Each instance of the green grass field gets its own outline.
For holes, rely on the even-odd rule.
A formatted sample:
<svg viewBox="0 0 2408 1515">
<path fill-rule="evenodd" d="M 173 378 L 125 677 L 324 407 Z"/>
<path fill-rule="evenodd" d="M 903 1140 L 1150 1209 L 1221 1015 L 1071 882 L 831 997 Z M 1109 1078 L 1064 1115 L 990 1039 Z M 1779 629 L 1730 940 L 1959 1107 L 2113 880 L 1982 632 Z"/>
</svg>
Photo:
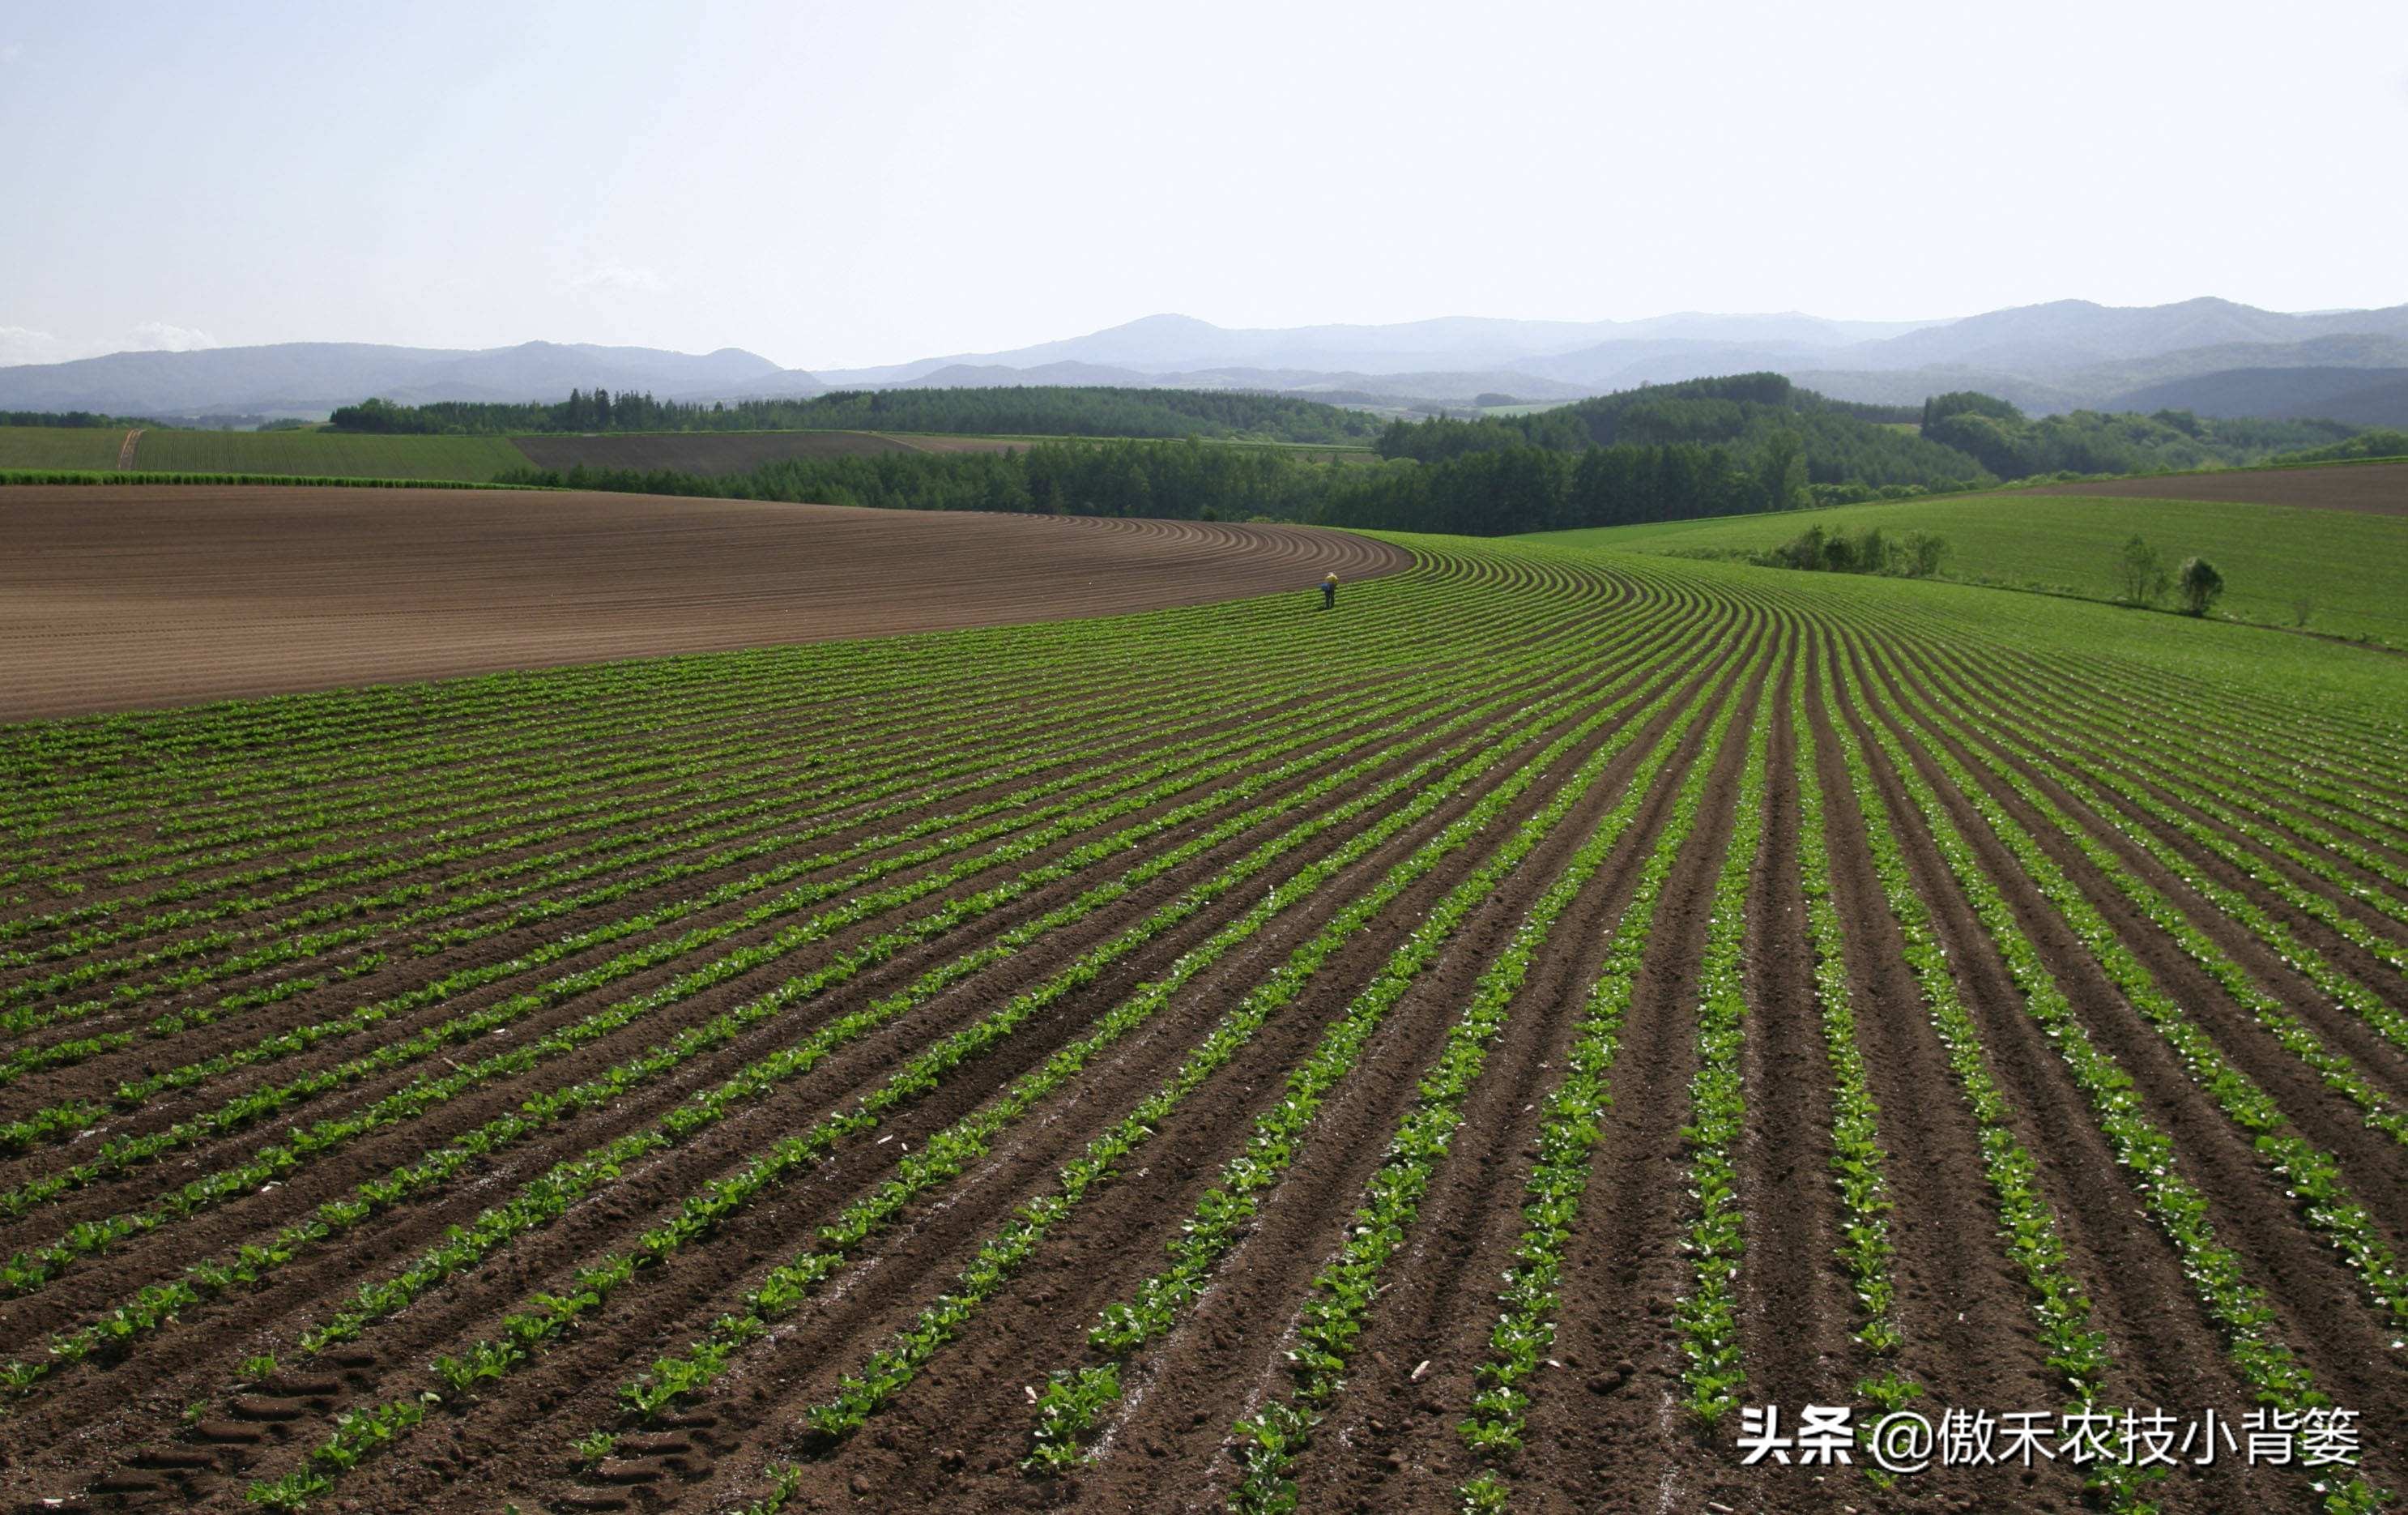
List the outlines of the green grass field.
<svg viewBox="0 0 2408 1515">
<path fill-rule="evenodd" d="M 507 438 L 478 436 L 393 437 L 313 431 L 244 432 L 187 430 L 146 430 L 139 441 L 135 461 L 137 472 L 288 474 L 484 482 L 505 471 L 530 467 L 528 459 Z"/>
<path fill-rule="evenodd" d="M 1932 531 L 1946 539 L 1950 549 L 1942 579 L 2104 600 L 2113 599 L 2112 560 L 2125 540 L 2137 533 L 2161 550 L 2171 567 L 2194 553 L 2211 559 L 2228 584 L 2215 613 L 2233 620 L 2286 628 L 2299 623 L 2304 599 L 2308 630 L 2408 648 L 2408 518 L 2264 505 L 2072 496 L 1988 494 L 1539 535 L 1533 541 L 1679 556 L 1738 555 L 1770 548 L 1818 524 L 1828 530 Z"/>
<path fill-rule="evenodd" d="M 107 427 L 0 426 L 0 469 L 114 469 L 119 459 L 124 430 Z"/>
</svg>

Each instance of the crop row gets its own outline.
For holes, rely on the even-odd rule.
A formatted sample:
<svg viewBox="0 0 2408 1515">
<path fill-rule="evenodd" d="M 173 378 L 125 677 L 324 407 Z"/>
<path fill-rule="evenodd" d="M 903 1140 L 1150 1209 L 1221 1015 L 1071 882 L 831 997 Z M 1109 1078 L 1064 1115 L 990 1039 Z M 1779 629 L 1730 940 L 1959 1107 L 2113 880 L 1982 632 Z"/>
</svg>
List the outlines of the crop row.
<svg viewBox="0 0 2408 1515">
<path fill-rule="evenodd" d="M 1037 989 L 1026 991 L 968 1030 L 947 1037 L 842 1114 L 777 1143 L 729 1178 L 715 1181 L 680 1208 L 677 1218 L 644 1234 L 636 1249 L 580 1271 L 575 1294 L 542 1296 L 503 1320 L 502 1332 L 437 1364 L 446 1379 L 477 1383 L 503 1377 L 523 1363 L 534 1347 L 557 1335 L 603 1304 L 637 1265 L 655 1265 L 704 1236 L 774 1186 L 816 1161 L 840 1139 L 873 1127 L 886 1112 L 928 1091 L 941 1077 L 1011 1034 L 1046 1005 L 1096 979 L 1103 964 L 1092 954 Z M 1297 874 L 1202 947 L 1182 957 L 1171 974 L 1110 1011 L 1091 1035 L 1115 1039 L 1159 1009 L 1177 988 L 1289 906 L 1312 895 L 1325 881 L 1446 801 L 1511 750 L 1501 745 L 1459 767 L 1382 823 L 1357 834 L 1342 848 Z M 1209 885 L 1163 908 L 1097 952 L 1123 956 L 1193 913 L 1285 850 L 1331 821 L 1334 812 L 1269 844 Z M 325 1475 L 325 1460 L 313 1454 L 309 1464 L 289 1476 L 285 1489 L 306 1498 Z M 1068 1076 L 1095 1049 L 1080 1043 L 1047 1064 Z M 262 1484 L 259 1498 L 275 1498 L 276 1484 Z M 1011 1115 L 1039 1096 L 1031 1091 Z"/>
<path fill-rule="evenodd" d="M 2261 1291 L 2247 1281 L 2241 1260 L 2215 1238 L 2205 1196 L 2174 1170 L 2172 1140 L 2148 1118 L 2128 1073 L 2093 1041 L 2021 927 L 2004 895 L 1982 869 L 1972 849 L 1888 725 L 1876 715 L 1868 726 L 1936 849 L 2024 997 L 2025 1008 L 2044 1030 L 2091 1106 L 2097 1126 L 2117 1161 L 2132 1176 L 2144 1211 L 2172 1242 L 2182 1260 L 2185 1279 L 2224 1337 L 2236 1372 L 2260 1402 L 2293 1410 L 2323 1403 L 2306 1368 L 2274 1334 L 2275 1318 Z M 2380 1508 L 2372 1491 L 2361 1480 L 2330 1481 L 2322 1503 L 2337 1515 Z M 1860 685 L 1852 690 L 1869 712 L 1886 704 L 1878 691 Z"/>
</svg>

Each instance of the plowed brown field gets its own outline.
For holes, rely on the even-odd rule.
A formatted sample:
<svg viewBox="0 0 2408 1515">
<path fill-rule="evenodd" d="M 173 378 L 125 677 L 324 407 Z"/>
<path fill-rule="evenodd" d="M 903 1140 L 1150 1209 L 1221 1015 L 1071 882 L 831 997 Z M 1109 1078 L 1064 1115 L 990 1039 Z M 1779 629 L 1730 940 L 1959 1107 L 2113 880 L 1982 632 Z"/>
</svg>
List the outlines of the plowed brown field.
<svg viewBox="0 0 2408 1515">
<path fill-rule="evenodd" d="M 1317 596 L 606 665 L 0 729 L 0 1501 L 9 1510 L 1048 1510 L 2020 1511 L 2363 1512 L 2407 1479 L 2408 775 L 2396 737 L 2408 680 L 2394 659 L 2261 632 L 1938 586 L 1506 543 L 1414 538 L 1410 570 Z M 1850 1461 L 1742 1463 L 1747 1411 L 1848 1406 L 1868 1429 L 1884 1408 L 1994 1418 L 1982 1450 L 1877 1479 Z M 1154 526 L 902 517 L 887 523 L 1106 550 Z M 2211 1410 L 2229 1432 L 2287 1416 L 2288 1463 L 2181 1438 Z M 2123 1468 L 2122 1425 L 2163 1413 L 2172 1468 Z M 2018 1461 L 1995 1425 L 2040 1417 L 2045 1450 Z M 2103 1417 L 2104 1460 L 2063 1438 L 2074 1413 Z"/>
<path fill-rule="evenodd" d="M 2408 513 L 2408 463 L 2373 464 L 2226 471 L 2040 486 L 2029 493 L 2253 503 L 2397 515 Z"/>
<path fill-rule="evenodd" d="M 1279 527 L 921 512 L 601 494 L 381 489 L 111 486 L 8 489 L 0 508 L 0 721 L 533 666 L 1129 612 L 1290 590 L 1303 597 L 1327 570 L 1350 580 L 1394 571 L 1409 561 L 1401 551 L 1353 535 Z"/>
</svg>

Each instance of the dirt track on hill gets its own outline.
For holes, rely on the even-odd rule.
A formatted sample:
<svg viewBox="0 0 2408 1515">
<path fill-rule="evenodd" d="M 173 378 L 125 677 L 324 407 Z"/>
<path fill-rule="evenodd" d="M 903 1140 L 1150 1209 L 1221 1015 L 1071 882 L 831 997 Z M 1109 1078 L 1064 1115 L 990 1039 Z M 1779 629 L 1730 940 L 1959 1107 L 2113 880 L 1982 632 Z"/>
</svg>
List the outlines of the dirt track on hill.
<svg viewBox="0 0 2408 1515">
<path fill-rule="evenodd" d="M 2039 487 L 2026 492 L 2037 494 L 2253 503 L 2393 515 L 2408 515 L 2408 463 L 2264 469 L 2168 476 L 2098 483 L 2073 483 Z"/>
<path fill-rule="evenodd" d="M 1124 613 L 1312 587 L 1326 570 L 1354 581 L 1407 567 L 1405 553 L 1361 537 L 1302 528 L 1187 522 L 915 512 L 619 495 L 373 489 L 146 486 L 9 489 L 0 507 L 0 721 L 529 667 Z"/>
</svg>

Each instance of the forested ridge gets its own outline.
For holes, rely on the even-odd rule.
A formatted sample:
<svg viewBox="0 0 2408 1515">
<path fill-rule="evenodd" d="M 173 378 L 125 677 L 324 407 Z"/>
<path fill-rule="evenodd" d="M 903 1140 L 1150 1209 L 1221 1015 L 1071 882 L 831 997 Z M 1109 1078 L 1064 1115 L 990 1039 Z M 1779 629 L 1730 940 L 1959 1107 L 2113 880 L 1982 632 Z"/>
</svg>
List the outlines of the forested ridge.
<svg viewBox="0 0 2408 1515">
<path fill-rule="evenodd" d="M 1297 397 L 1247 392 L 1065 386 L 1027 386 L 836 392 L 808 398 L 691 402 L 659 400 L 645 393 L 575 390 L 560 403 L 437 402 L 411 407 L 377 398 L 334 411 L 329 424 L 337 430 L 394 434 L 493 434 L 826 429 L 994 435 L 1035 435 L 1164 439 L 1200 438 L 1318 443 L 1366 442 L 1377 433 L 1380 422 L 1368 414 Z"/>
</svg>

